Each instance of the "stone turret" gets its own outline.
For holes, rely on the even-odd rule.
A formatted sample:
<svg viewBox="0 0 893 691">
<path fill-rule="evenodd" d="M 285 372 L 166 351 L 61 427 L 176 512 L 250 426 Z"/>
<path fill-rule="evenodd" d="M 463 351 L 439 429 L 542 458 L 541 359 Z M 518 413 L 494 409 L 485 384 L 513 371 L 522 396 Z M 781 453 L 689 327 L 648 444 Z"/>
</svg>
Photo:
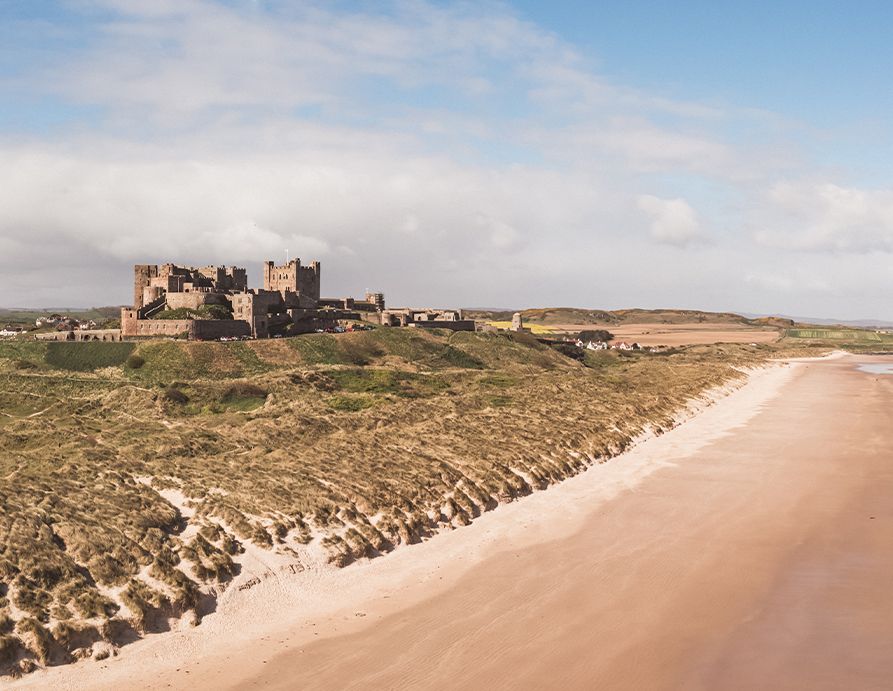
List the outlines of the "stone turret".
<svg viewBox="0 0 893 691">
<path fill-rule="evenodd" d="M 520 332 L 524 331 L 523 317 L 521 312 L 517 312 L 513 314 L 511 327 L 510 328 L 511 331 Z"/>
</svg>

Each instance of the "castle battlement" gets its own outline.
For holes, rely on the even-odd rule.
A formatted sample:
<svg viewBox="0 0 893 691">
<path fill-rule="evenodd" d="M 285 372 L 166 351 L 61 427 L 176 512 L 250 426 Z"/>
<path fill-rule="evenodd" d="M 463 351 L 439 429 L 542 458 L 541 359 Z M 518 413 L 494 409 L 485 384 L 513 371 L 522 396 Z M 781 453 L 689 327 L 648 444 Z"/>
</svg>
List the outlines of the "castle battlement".
<svg viewBox="0 0 893 691">
<path fill-rule="evenodd" d="M 321 275 L 321 263 L 313 260 L 308 266 L 302 266 L 300 258 L 295 258 L 283 265 L 275 265 L 273 261 L 264 262 L 264 289 L 270 291 L 277 291 L 283 293 L 294 293 L 305 298 L 318 302 L 320 298 Z"/>
</svg>

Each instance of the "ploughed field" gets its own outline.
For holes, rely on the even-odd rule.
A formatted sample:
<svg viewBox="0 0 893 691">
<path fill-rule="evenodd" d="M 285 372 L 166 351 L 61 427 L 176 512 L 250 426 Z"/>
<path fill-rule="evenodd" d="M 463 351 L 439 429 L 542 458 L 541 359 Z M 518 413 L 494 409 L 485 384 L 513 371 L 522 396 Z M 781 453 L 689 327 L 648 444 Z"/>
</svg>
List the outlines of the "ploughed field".
<svg viewBox="0 0 893 691">
<path fill-rule="evenodd" d="M 408 329 L 379 329 L 368 332 L 237 343 L 192 343 L 172 340 L 135 343 L 0 342 L 0 647 L 0 672 L 13 675 L 44 665 L 112 654 L 116 646 L 185 621 L 198 624 L 225 588 L 239 586 L 240 561 L 247 552 L 274 554 L 301 569 L 328 563 L 343 566 L 466 524 L 480 513 L 568 477 L 619 453 L 644 431 L 668 429 L 685 403 L 712 387 L 741 378 L 740 370 L 780 353 L 776 345 L 693 346 L 659 353 L 584 352 L 582 362 L 522 334 L 443 333 Z"/>
</svg>

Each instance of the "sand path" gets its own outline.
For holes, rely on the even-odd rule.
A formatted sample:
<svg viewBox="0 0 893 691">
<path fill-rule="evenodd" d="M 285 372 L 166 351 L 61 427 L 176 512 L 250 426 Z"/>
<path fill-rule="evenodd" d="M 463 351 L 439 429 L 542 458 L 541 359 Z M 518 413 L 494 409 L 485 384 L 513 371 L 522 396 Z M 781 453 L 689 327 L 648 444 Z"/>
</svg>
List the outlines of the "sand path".
<svg viewBox="0 0 893 691">
<path fill-rule="evenodd" d="M 893 671 L 893 600 L 888 594 L 893 571 L 893 376 L 860 372 L 855 366 L 871 358 L 846 358 L 773 370 L 680 428 L 561 485 L 486 515 L 470 527 L 337 574 L 308 598 L 321 607 L 315 614 L 258 591 L 257 605 L 274 603 L 250 620 L 224 612 L 219 619 L 241 624 L 224 636 L 212 619 L 177 641 L 182 654 L 159 642 L 124 654 L 100 672 L 96 662 L 30 677 L 32 682 L 72 688 L 368 688 L 852 689 L 888 688 Z"/>
</svg>

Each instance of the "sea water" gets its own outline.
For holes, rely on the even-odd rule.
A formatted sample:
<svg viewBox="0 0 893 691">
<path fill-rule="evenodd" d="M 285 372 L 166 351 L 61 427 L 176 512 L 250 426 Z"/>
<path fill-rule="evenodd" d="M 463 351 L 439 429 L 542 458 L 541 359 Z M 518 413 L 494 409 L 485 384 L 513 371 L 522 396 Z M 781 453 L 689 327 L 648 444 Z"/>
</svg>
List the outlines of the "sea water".
<svg viewBox="0 0 893 691">
<path fill-rule="evenodd" d="M 858 365 L 857 369 L 861 371 L 873 374 L 893 374 L 893 363 L 875 363 L 871 364 L 864 364 Z"/>
</svg>

